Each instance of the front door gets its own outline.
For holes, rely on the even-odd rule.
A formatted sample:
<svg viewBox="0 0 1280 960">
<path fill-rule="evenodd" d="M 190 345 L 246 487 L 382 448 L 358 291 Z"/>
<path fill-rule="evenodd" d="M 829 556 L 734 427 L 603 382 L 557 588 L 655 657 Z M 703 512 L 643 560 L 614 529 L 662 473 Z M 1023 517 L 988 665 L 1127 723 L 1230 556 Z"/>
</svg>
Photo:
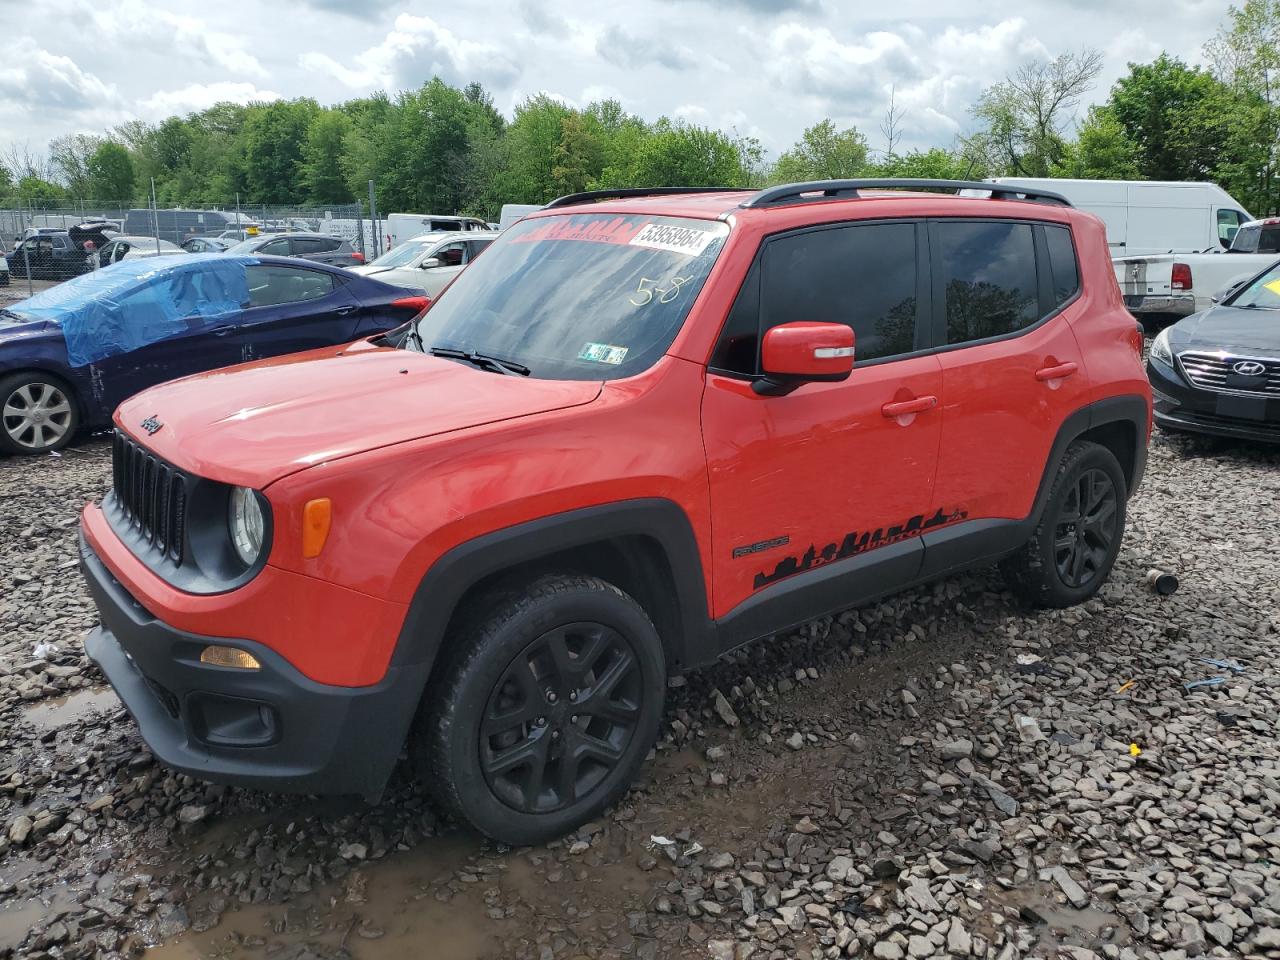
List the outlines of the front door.
<svg viewBox="0 0 1280 960">
<path fill-rule="evenodd" d="M 740 616 L 730 641 L 779 629 L 798 618 L 790 612 L 856 603 L 856 591 L 881 592 L 913 580 L 921 566 L 921 534 L 957 519 L 947 511 L 931 507 L 940 434 L 941 371 L 938 359 L 928 352 L 930 287 L 922 269 L 926 225 L 908 220 L 827 226 L 767 240 L 745 282 L 712 359 L 703 400 L 702 429 L 708 459 L 714 554 L 714 617 Z M 806 384 L 781 397 L 754 393 L 761 332 L 790 321 L 842 322 L 854 329 L 855 367 L 845 382 Z M 799 604 L 796 591 L 810 591 Z"/>
<path fill-rule="evenodd" d="M 939 220 L 931 223 L 937 309 L 935 331 L 943 377 L 942 434 L 934 506 L 964 510 L 971 520 L 1022 520 L 1030 514 L 1056 435 L 1068 415 L 1085 403 L 1088 373 L 1069 321 L 1082 309 L 1078 267 L 1068 226 L 1008 221 Z M 930 549 L 929 572 L 940 572 L 964 558 Z"/>
</svg>

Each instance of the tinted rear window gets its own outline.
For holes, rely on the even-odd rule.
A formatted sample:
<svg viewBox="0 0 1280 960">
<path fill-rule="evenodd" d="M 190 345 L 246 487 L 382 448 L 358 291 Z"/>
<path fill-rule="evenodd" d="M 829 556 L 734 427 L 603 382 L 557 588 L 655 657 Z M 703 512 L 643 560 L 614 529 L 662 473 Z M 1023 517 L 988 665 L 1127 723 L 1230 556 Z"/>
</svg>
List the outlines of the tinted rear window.
<svg viewBox="0 0 1280 960">
<path fill-rule="evenodd" d="M 1079 288 L 1079 276 L 1077 260 L 1069 228 L 1061 226 L 1045 225 L 1045 237 L 1052 271 L 1054 308 L 1062 305 L 1075 296 Z"/>
<path fill-rule="evenodd" d="M 937 260 L 943 275 L 946 301 L 947 344 L 955 344 L 1005 335 L 1034 324 L 1040 316 L 1035 250 L 1031 225 L 1024 223 L 944 221 L 936 225 L 940 248 Z"/>
</svg>

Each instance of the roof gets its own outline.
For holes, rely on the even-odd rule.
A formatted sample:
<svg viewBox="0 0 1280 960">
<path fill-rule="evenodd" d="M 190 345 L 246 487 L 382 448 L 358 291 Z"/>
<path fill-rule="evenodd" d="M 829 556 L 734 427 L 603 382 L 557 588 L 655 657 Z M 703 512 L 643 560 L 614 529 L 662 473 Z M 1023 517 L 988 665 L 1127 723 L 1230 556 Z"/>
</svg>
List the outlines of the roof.
<svg viewBox="0 0 1280 960">
<path fill-rule="evenodd" d="M 643 188 L 588 192 L 559 198 L 525 219 L 576 213 L 633 214 L 713 219 L 776 217 L 780 211 L 831 205 L 829 209 L 848 210 L 848 204 L 889 201 L 911 207 L 933 206 L 939 201 L 957 205 L 957 213 L 992 215 L 992 203 L 1016 205 L 1023 207 L 1070 209 L 1072 204 L 1059 194 L 1036 187 L 1006 186 L 990 182 L 911 179 L 858 179 L 817 181 L 776 186 L 757 191 L 725 188 Z"/>
</svg>

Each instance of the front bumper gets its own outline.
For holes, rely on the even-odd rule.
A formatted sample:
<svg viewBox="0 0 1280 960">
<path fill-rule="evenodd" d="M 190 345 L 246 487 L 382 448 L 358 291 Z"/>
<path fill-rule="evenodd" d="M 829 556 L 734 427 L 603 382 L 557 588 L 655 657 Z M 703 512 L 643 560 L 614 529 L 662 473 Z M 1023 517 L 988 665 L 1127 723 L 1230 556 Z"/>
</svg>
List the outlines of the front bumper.
<svg viewBox="0 0 1280 960">
<path fill-rule="evenodd" d="M 255 641 L 206 637 L 171 627 L 148 613 L 109 571 L 82 537 L 80 541 L 80 564 L 102 622 L 85 640 L 87 654 L 106 676 L 137 723 L 143 738 L 162 764 L 203 780 L 290 792 L 361 795 L 376 800 L 391 773 L 425 685 L 426 667 L 418 665 L 391 667 L 382 682 L 368 687 L 338 687 L 311 681 L 271 649 Z M 251 652 L 263 666 L 257 672 L 200 664 L 200 651 L 209 644 L 231 645 Z"/>
<path fill-rule="evenodd" d="M 1133 315 L 1171 315 L 1181 317 L 1188 316 L 1196 312 L 1196 302 L 1193 294 L 1178 294 L 1155 296 L 1125 294 L 1124 300 L 1127 310 Z"/>
<path fill-rule="evenodd" d="M 1161 362 L 1148 359 L 1147 370 L 1153 393 L 1153 416 L 1155 423 L 1163 429 L 1207 434 L 1247 440 L 1280 443 L 1280 398 L 1256 397 L 1197 388 L 1190 386 L 1176 370 Z"/>
</svg>

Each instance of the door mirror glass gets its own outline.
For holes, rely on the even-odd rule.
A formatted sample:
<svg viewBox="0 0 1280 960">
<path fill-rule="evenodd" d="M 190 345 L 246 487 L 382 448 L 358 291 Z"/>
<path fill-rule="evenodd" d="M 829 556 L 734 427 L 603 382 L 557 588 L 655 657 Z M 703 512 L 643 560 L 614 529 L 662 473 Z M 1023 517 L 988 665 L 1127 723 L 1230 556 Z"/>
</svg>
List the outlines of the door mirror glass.
<svg viewBox="0 0 1280 960">
<path fill-rule="evenodd" d="M 797 321 L 778 325 L 765 332 L 761 347 L 761 367 L 767 379 L 756 382 L 756 393 L 786 392 L 803 383 L 814 381 L 842 381 L 850 375 L 854 360 L 854 333 L 849 326 L 839 323 Z"/>
<path fill-rule="evenodd" d="M 430 269 L 439 267 L 443 265 L 439 257 L 432 256 L 425 259 L 420 265 L 420 269 Z"/>
</svg>

